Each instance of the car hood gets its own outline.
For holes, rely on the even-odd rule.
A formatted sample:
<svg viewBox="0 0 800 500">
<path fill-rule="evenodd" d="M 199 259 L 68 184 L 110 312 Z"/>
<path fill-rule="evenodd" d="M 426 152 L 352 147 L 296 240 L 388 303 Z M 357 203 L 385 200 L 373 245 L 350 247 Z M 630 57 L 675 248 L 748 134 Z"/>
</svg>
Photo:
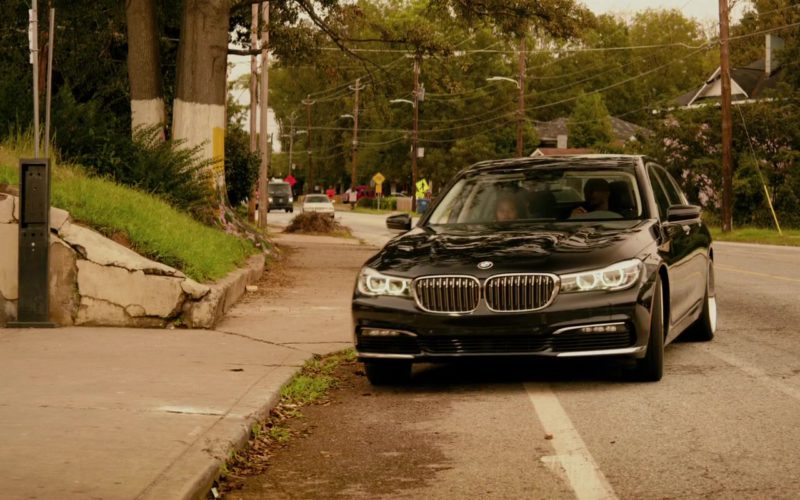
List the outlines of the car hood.
<svg viewBox="0 0 800 500">
<path fill-rule="evenodd" d="M 418 227 L 392 240 L 366 264 L 370 267 L 395 275 L 411 277 L 434 274 L 468 274 L 478 276 L 512 272 L 542 272 L 565 273 L 601 267 L 620 261 L 641 256 L 655 246 L 654 221 L 636 221 L 569 222 L 504 225 L 462 225 Z M 493 263 L 487 271 L 479 269 L 478 264 L 485 261 Z"/>
</svg>

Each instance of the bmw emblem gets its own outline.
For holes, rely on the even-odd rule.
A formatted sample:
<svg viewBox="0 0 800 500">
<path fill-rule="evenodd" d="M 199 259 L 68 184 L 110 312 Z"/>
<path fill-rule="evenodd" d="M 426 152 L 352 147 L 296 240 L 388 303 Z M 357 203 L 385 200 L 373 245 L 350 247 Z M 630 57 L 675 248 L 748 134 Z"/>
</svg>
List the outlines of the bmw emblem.
<svg viewBox="0 0 800 500">
<path fill-rule="evenodd" d="M 477 264 L 478 269 L 485 270 L 490 269 L 494 266 L 493 262 L 489 261 L 483 261 Z"/>
</svg>

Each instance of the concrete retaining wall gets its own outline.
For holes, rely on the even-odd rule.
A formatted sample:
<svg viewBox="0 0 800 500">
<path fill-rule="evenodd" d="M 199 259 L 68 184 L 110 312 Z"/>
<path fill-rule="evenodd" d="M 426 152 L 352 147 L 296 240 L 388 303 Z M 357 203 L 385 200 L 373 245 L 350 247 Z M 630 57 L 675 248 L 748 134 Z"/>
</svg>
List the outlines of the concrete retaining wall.
<svg viewBox="0 0 800 500">
<path fill-rule="evenodd" d="M 244 267 L 233 272 L 218 282 L 208 285 L 195 282 L 176 269 L 145 258 L 129 249 L 89 229 L 72 223 L 67 212 L 51 208 L 50 262 L 50 320 L 61 326 L 75 325 L 161 327 L 177 323 L 196 328 L 211 328 L 242 295 L 247 285 L 258 280 L 264 269 L 264 255 L 252 256 Z M 17 197 L 0 193 L 0 327 L 16 319 L 18 296 L 18 219 L 19 201 Z"/>
</svg>

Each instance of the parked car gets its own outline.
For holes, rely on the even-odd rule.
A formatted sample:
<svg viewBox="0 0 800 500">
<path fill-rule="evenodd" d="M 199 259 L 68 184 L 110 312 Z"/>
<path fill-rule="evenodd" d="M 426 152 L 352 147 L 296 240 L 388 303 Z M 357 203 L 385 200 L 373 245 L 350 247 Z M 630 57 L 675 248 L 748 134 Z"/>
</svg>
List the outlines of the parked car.
<svg viewBox="0 0 800 500">
<path fill-rule="evenodd" d="M 293 212 L 293 204 L 294 200 L 290 184 L 286 182 L 268 182 L 268 210 L 283 210 L 287 212 Z"/>
<path fill-rule="evenodd" d="M 636 373 L 641 380 L 656 381 L 662 379 L 664 347 L 684 332 L 699 340 L 712 340 L 716 326 L 716 305 L 711 234 L 700 219 L 700 207 L 690 205 L 670 174 L 648 157 L 620 155 L 587 155 L 490 161 L 478 163 L 457 174 L 412 230 L 408 213 L 388 217 L 387 227 L 404 232 L 367 261 L 359 273 L 352 300 L 355 346 L 370 381 L 376 384 L 401 381 L 410 375 L 412 363 L 492 356 L 571 357 L 627 357 L 635 360 Z"/>
<path fill-rule="evenodd" d="M 332 217 L 334 217 L 334 205 L 327 195 L 323 194 L 309 194 L 304 197 L 302 207 L 302 211 L 305 213 L 315 212 L 328 214 Z"/>
</svg>

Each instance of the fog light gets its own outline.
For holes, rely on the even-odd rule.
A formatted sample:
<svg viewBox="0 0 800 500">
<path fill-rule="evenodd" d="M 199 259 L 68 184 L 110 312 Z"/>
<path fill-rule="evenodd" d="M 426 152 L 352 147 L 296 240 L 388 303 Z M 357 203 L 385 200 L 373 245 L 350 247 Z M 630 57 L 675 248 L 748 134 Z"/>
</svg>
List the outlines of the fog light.
<svg viewBox="0 0 800 500">
<path fill-rule="evenodd" d="M 626 331 L 624 324 L 612 324 L 608 325 L 598 325 L 582 327 L 578 330 L 582 333 L 588 334 L 599 333 L 621 333 Z"/>
<path fill-rule="evenodd" d="M 409 332 L 399 330 L 389 329 L 369 328 L 365 328 L 361 330 L 360 335 L 364 337 L 381 337 L 404 336 L 415 336 L 414 334 Z"/>
</svg>

